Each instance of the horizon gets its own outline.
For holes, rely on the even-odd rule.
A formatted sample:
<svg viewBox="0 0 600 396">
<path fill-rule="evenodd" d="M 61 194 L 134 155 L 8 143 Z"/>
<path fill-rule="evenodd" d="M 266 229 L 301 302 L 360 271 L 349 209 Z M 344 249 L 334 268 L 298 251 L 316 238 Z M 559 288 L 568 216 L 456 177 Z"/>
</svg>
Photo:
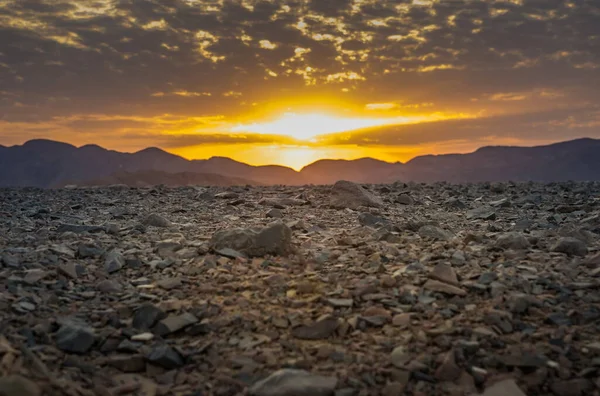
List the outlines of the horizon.
<svg viewBox="0 0 600 396">
<path fill-rule="evenodd" d="M 146 150 L 155 149 L 160 150 L 165 153 L 175 155 L 190 161 L 197 160 L 207 160 L 221 158 L 232 160 L 240 163 L 257 167 L 264 166 L 282 166 L 293 170 L 299 172 L 306 167 L 321 161 L 345 161 L 370 160 L 374 160 L 384 162 L 391 164 L 400 163 L 405 164 L 416 158 L 427 156 L 454 155 L 470 154 L 484 148 L 506 147 L 509 148 L 527 148 L 551 146 L 551 145 L 584 140 L 600 140 L 589 137 L 580 137 L 564 141 L 556 141 L 541 145 L 531 145 L 527 146 L 511 145 L 493 145 L 481 146 L 473 150 L 465 152 L 454 152 L 438 154 L 423 154 L 412 157 L 406 161 L 387 161 L 382 159 L 371 157 L 341 158 L 321 158 L 306 164 L 298 168 L 282 164 L 270 163 L 262 163 L 254 164 L 237 160 L 231 157 L 215 155 L 203 158 L 188 158 L 155 146 L 149 146 L 138 150 L 128 151 L 122 151 L 103 146 L 95 143 L 86 143 L 79 145 L 74 145 L 67 142 L 54 140 L 46 138 L 41 138 L 31 139 L 18 144 L 7 146 L 0 144 L 0 147 L 21 147 L 28 143 L 36 141 L 42 141 L 69 145 L 77 149 L 80 149 L 87 146 L 95 146 L 108 151 L 114 151 L 126 154 L 135 154 Z"/>
<path fill-rule="evenodd" d="M 466 153 L 488 145 L 535 146 L 585 137 L 600 138 L 600 28 L 594 16 L 600 16 L 600 6 L 590 1 L 543 1 L 519 0 L 467 1 L 414 0 L 403 2 L 364 0 L 334 0 L 334 4 L 311 0 L 254 0 L 215 2 L 208 0 L 143 1 L 7 0 L 0 3 L 0 30 L 7 39 L 0 46 L 0 69 L 4 70 L 0 95 L 0 144 L 9 146 L 40 137 L 80 146 L 88 142 L 116 151 L 131 152 L 154 146 L 190 160 L 222 156 L 253 165 L 283 165 L 296 170 L 322 159 L 372 158 L 388 162 L 405 162 L 420 155 Z"/>
</svg>

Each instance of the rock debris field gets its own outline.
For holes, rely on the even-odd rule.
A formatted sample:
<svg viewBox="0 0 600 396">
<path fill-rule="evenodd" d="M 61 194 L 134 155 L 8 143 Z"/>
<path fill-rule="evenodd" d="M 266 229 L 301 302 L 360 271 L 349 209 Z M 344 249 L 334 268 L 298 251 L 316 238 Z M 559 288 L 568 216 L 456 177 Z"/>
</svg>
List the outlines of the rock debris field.
<svg viewBox="0 0 600 396">
<path fill-rule="evenodd" d="M 359 185 L 341 181 L 332 186 L 130 188 L 0 189 L 0 396 L 230 395 L 287 396 L 415 395 L 560 396 L 600 395 L 600 183 L 523 183 Z"/>
</svg>

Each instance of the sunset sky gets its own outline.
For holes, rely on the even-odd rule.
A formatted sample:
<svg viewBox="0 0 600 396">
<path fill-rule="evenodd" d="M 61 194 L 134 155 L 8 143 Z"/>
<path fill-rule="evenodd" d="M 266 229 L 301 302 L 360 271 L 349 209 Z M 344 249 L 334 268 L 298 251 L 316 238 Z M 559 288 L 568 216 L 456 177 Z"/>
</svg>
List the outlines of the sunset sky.
<svg viewBox="0 0 600 396">
<path fill-rule="evenodd" d="M 95 143 L 112 150 L 134 151 L 153 145 L 188 158 L 228 157 L 253 164 L 277 163 L 297 168 L 321 158 L 355 158 L 368 156 L 390 161 L 404 161 L 421 154 L 471 151 L 481 146 L 495 144 L 534 145 L 586 136 L 600 138 L 600 0 L 123 0 L 0 0 L 0 145 L 20 144 L 32 138 L 47 138 L 79 145 Z"/>
</svg>

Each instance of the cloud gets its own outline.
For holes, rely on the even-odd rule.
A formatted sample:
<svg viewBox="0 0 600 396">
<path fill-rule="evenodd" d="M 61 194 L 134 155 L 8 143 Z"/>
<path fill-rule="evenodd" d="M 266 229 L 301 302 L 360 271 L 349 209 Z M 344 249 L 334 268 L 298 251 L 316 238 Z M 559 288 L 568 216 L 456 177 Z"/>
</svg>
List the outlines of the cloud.
<svg viewBox="0 0 600 396">
<path fill-rule="evenodd" d="M 600 79 L 596 78 L 600 64 L 600 3 L 590 0 L 500 1 L 356 0 L 143 0 L 1 0 L 0 5 L 0 116 L 14 128 L 48 122 L 47 137 L 53 137 L 56 118 L 93 113 L 114 116 L 127 114 L 148 119 L 164 113 L 189 118 L 219 116 L 231 121 L 277 103 L 286 103 L 298 97 L 306 101 L 333 98 L 344 110 L 385 111 L 400 115 L 426 111 L 497 115 L 524 112 L 544 114 L 552 121 L 552 110 L 586 107 L 600 102 Z M 78 134 L 97 132 L 97 124 L 80 122 Z M 560 136 L 569 137 L 570 130 L 565 124 Z M 502 122 L 517 122 L 505 117 Z"/>
</svg>

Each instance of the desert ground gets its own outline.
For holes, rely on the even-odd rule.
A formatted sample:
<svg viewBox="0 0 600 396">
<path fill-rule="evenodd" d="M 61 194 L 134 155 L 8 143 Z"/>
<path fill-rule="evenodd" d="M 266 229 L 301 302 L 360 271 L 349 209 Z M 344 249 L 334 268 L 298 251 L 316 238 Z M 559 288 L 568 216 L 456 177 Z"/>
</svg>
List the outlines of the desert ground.
<svg viewBox="0 0 600 396">
<path fill-rule="evenodd" d="M 59 189 L 0 189 L 0 394 L 4 396 L 231 395 L 284 396 L 425 395 L 600 395 L 600 249 L 600 183 L 520 183 L 359 185 L 341 181 L 332 186 L 170 187 L 134 188 L 123 186 Z"/>
</svg>

